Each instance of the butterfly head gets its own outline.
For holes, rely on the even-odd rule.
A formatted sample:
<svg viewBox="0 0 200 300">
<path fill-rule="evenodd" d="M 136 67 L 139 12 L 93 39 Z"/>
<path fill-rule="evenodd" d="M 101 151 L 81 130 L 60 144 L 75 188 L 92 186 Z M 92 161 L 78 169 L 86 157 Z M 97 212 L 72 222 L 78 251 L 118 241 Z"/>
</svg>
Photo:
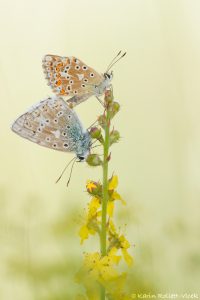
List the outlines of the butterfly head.
<svg viewBox="0 0 200 300">
<path fill-rule="evenodd" d="M 103 78 L 104 78 L 100 84 L 96 85 L 94 85 L 94 93 L 96 96 L 100 96 L 104 93 L 106 89 L 110 87 L 113 76 L 113 73 L 111 72 L 106 72 L 103 74 Z"/>
<path fill-rule="evenodd" d="M 86 157 L 82 156 L 77 156 L 77 157 L 79 160 L 79 162 L 85 161 Z"/>
<path fill-rule="evenodd" d="M 111 81 L 113 77 L 113 71 L 109 72 L 105 72 L 104 75 L 105 79 L 110 80 Z"/>
<path fill-rule="evenodd" d="M 80 162 L 86 160 L 88 155 L 89 155 L 91 146 L 91 139 L 90 135 L 88 131 L 87 131 L 83 134 L 82 139 L 80 139 L 78 144 L 76 153 L 77 159 L 79 159 Z"/>
<path fill-rule="evenodd" d="M 113 78 L 113 71 L 109 72 L 105 72 L 104 75 L 105 80 L 108 84 L 108 86 L 111 82 Z"/>
</svg>

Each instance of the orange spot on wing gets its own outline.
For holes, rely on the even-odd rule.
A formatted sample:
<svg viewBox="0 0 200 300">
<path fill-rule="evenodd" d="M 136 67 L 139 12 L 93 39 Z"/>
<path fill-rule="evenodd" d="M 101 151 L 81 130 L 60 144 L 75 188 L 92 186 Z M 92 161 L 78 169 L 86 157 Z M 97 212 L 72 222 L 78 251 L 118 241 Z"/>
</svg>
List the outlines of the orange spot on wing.
<svg viewBox="0 0 200 300">
<path fill-rule="evenodd" d="M 56 81 L 55 84 L 56 86 L 60 86 L 62 83 L 62 81 L 60 80 Z"/>
<path fill-rule="evenodd" d="M 63 88 L 60 92 L 60 95 L 64 95 L 65 94 L 65 90 Z"/>
</svg>

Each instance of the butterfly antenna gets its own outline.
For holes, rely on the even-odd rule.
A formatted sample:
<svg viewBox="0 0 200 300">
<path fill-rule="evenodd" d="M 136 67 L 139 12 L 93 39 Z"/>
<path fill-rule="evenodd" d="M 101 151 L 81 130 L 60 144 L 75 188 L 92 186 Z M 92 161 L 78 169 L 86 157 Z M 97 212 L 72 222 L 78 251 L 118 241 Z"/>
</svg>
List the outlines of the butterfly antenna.
<svg viewBox="0 0 200 300">
<path fill-rule="evenodd" d="M 73 160 L 75 161 L 76 157 L 74 157 L 74 158 L 70 160 L 70 162 L 66 165 L 58 179 L 57 179 L 55 183 L 58 183 L 59 181 L 62 177 L 64 173 Z"/>
<path fill-rule="evenodd" d="M 123 51 L 120 50 L 118 54 L 114 57 L 108 66 L 107 69 L 106 74 L 112 64 L 115 60 L 121 53 Z"/>
<path fill-rule="evenodd" d="M 87 129 L 88 130 L 95 125 L 98 121 L 97 119 L 96 121 L 91 124 Z"/>
<path fill-rule="evenodd" d="M 96 145 L 90 148 L 93 149 L 97 147 L 100 147 L 102 145 Z"/>
<path fill-rule="evenodd" d="M 95 141 L 91 142 L 90 146 L 92 146 L 97 142 L 99 141 L 97 140 L 93 140 Z"/>
<path fill-rule="evenodd" d="M 69 178 L 67 184 L 67 188 L 70 182 L 73 169 L 74 165 L 76 161 L 77 160 L 74 160 L 71 167 Z"/>
<path fill-rule="evenodd" d="M 111 64 L 110 65 L 107 70 L 106 72 L 107 72 L 120 60 L 126 55 L 126 52 L 124 52 L 118 59 Z"/>
</svg>

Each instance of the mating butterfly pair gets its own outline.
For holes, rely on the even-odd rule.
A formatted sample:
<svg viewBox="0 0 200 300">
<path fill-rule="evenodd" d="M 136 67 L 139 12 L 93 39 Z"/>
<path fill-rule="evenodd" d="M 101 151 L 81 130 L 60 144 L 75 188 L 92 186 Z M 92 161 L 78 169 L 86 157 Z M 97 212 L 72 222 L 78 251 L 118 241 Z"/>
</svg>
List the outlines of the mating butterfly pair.
<svg viewBox="0 0 200 300">
<path fill-rule="evenodd" d="M 11 129 L 20 136 L 43 146 L 53 149 L 68 152 L 74 152 L 79 160 L 85 160 L 90 151 L 91 141 L 88 131 L 84 130 L 78 117 L 72 108 L 77 105 L 86 100 L 91 96 L 96 96 L 97 98 L 104 93 L 106 89 L 110 87 L 112 78 L 112 72 L 109 72 L 110 68 L 120 59 L 126 54 L 119 57 L 121 50 L 116 57 L 111 62 L 104 74 L 100 74 L 75 57 L 62 57 L 54 55 L 46 55 L 43 60 L 43 68 L 48 82 L 56 96 L 47 98 L 31 108 L 14 122 Z M 66 97 L 72 97 L 65 101 L 62 99 Z"/>
</svg>

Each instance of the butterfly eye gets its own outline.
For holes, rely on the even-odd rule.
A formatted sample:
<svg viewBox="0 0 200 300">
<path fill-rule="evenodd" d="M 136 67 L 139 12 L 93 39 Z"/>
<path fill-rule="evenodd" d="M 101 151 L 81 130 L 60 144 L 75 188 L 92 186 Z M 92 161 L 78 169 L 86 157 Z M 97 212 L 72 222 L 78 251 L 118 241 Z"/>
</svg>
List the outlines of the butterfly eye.
<svg viewBox="0 0 200 300">
<path fill-rule="evenodd" d="M 90 73 L 90 77 L 94 77 L 94 73 Z"/>
<path fill-rule="evenodd" d="M 78 156 L 78 158 L 81 162 L 82 161 L 86 158 L 82 156 Z"/>
</svg>

